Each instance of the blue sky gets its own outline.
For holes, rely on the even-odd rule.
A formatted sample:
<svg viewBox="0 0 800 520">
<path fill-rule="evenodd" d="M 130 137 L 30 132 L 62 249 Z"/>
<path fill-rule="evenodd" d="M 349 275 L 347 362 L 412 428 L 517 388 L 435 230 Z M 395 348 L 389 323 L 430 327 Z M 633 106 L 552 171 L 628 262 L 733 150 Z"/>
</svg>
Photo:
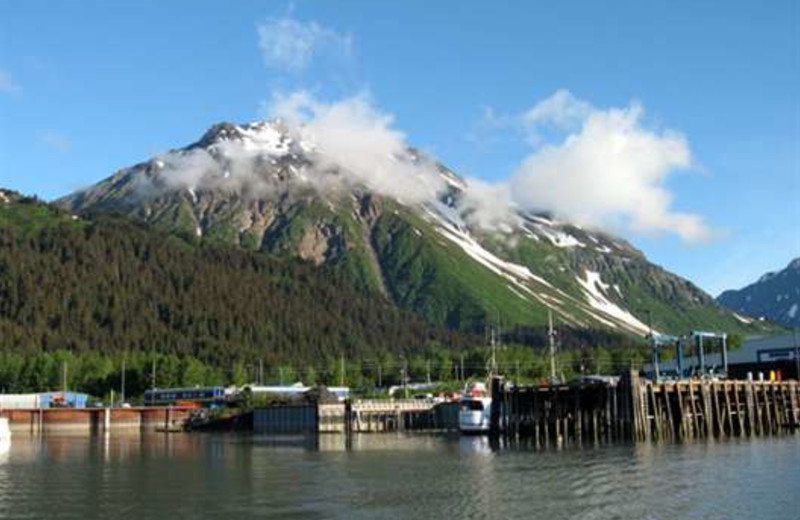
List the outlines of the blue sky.
<svg viewBox="0 0 800 520">
<path fill-rule="evenodd" d="M 751 282 L 765 271 L 780 268 L 800 254 L 800 7 L 796 1 L 750 2 L 530 2 L 407 1 L 402 3 L 306 1 L 284 2 L 43 2 L 35 1 L 0 3 L 0 185 L 50 199 L 95 182 L 120 168 L 197 139 L 209 125 L 221 121 L 245 122 L 262 117 L 273 96 L 302 89 L 327 102 L 363 95 L 415 144 L 431 152 L 462 175 L 498 182 L 525 173 L 525 161 L 548 145 L 563 149 L 566 138 L 584 136 L 588 118 L 635 110 L 634 135 L 663 144 L 676 135 L 692 159 L 674 155 L 653 166 L 657 180 L 644 188 L 646 197 L 667 194 L 672 200 L 653 226 L 651 214 L 630 215 L 625 208 L 604 206 L 590 214 L 609 222 L 625 221 L 618 230 L 659 264 L 689 278 L 712 293 Z M 282 62 L 259 42 L 259 29 L 287 19 L 314 30 L 315 46 L 306 63 Z M 569 92 L 570 108 L 585 108 L 576 128 L 532 127 L 525 115 L 558 92 Z M 676 215 L 689 215 L 702 221 L 690 231 L 678 229 Z M 610 172 L 603 188 L 615 189 L 616 163 L 597 172 Z M 576 164 L 560 156 L 555 164 Z"/>
</svg>

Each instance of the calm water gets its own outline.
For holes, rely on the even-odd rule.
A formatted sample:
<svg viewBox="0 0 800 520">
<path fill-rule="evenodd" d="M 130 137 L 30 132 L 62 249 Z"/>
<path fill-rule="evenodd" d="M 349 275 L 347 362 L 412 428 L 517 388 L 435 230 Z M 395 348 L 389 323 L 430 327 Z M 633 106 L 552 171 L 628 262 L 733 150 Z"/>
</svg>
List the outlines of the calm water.
<svg viewBox="0 0 800 520">
<path fill-rule="evenodd" d="M 237 519 L 244 518 L 386 518 L 397 519 L 498 518 L 744 519 L 800 518 L 800 437 L 680 445 L 605 446 L 536 452 L 523 449 L 492 450 L 485 439 L 450 436 L 357 436 L 348 451 L 340 437 L 322 437 L 317 444 L 300 440 L 237 436 L 183 435 L 112 435 L 108 437 L 55 436 L 31 437 L 16 435 L 9 450 L 0 449 L 0 518 L 71 519 L 107 518 Z"/>
</svg>

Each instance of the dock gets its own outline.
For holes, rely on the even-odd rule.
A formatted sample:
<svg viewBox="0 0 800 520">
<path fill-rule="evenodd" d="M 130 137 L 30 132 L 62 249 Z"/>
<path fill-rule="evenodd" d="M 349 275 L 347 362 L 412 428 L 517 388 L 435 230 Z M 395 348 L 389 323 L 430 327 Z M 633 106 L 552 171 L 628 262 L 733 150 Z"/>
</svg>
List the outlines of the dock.
<svg viewBox="0 0 800 520">
<path fill-rule="evenodd" d="M 447 431 L 456 430 L 458 425 L 458 402 L 438 403 L 431 399 L 362 399 L 328 404 L 298 404 L 273 406 L 255 409 L 253 419 L 254 431 L 260 433 L 383 433 L 403 431 Z"/>
<path fill-rule="evenodd" d="M 702 438 L 746 437 L 792 433 L 800 427 L 800 387 L 797 381 L 759 381 L 692 379 L 656 382 L 642 379 L 636 372 L 623 375 L 616 384 L 596 382 L 567 385 L 529 386 L 504 384 L 501 378 L 492 379 L 493 396 L 491 428 L 493 434 L 512 439 L 528 439 L 536 446 L 625 441 L 673 441 Z"/>
<path fill-rule="evenodd" d="M 169 431 L 179 428 L 189 416 L 193 409 L 192 407 L 169 407 L 73 408 L 0 409 L 0 417 L 8 419 L 10 429 L 15 432 L 27 432 L 35 434 L 50 432 L 86 432 L 95 433 L 116 430 L 134 430 L 155 431 L 159 429 Z"/>
</svg>

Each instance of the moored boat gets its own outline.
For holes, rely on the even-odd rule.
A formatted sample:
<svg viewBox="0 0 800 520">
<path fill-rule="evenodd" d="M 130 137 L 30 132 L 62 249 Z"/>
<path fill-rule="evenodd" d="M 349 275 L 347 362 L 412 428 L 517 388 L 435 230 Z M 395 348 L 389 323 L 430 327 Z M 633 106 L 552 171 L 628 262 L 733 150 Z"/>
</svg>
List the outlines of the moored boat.
<svg viewBox="0 0 800 520">
<path fill-rule="evenodd" d="M 485 384 L 479 383 L 473 383 L 466 390 L 460 400 L 459 415 L 459 430 L 463 433 L 485 433 L 489 432 L 490 426 L 490 419 L 492 398 L 487 395 Z"/>
</svg>

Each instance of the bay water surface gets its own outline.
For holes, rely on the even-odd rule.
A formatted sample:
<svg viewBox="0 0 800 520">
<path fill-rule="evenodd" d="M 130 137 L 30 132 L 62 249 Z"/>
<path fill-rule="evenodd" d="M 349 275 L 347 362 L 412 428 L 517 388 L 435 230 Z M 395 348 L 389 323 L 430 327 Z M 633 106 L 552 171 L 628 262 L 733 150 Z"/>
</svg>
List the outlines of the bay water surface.
<svg viewBox="0 0 800 520">
<path fill-rule="evenodd" d="M 540 450 L 492 446 L 486 438 L 451 435 L 359 435 L 348 444 L 341 436 L 322 436 L 316 439 L 200 434 L 111 434 L 105 436 L 53 435 L 33 436 L 15 435 L 10 446 L 0 447 L 0 519 L 235 519 L 258 518 L 362 519 L 612 519 L 800 519 L 800 436 L 680 444 L 637 444 Z"/>
</svg>

